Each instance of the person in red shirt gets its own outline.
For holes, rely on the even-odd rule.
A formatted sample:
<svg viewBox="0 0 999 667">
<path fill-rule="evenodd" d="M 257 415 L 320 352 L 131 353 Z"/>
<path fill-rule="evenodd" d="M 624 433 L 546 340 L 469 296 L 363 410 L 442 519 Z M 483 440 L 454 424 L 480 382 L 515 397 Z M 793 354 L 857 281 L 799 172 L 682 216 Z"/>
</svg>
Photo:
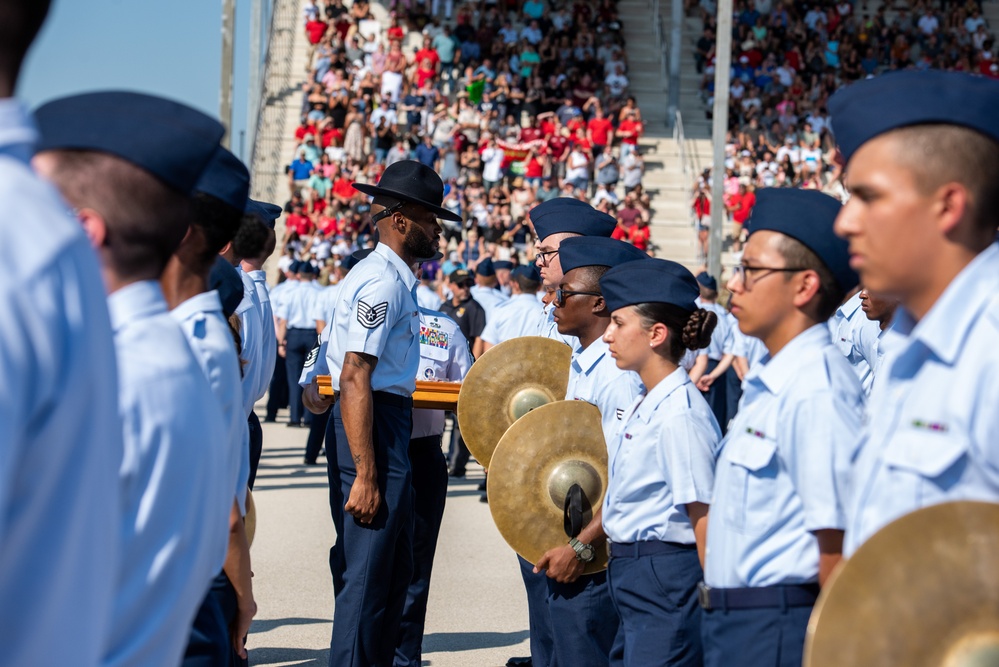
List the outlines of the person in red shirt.
<svg viewBox="0 0 999 667">
<path fill-rule="evenodd" d="M 643 130 L 643 124 L 637 120 L 633 111 L 628 111 L 625 115 L 625 119 L 620 123 L 618 129 L 615 134 L 621 141 L 621 158 L 622 160 L 633 151 L 637 149 L 637 144 Z"/>
<path fill-rule="evenodd" d="M 557 133 L 556 118 L 552 112 L 547 112 L 537 116 L 537 127 L 540 129 L 542 137 L 549 138 Z"/>
<path fill-rule="evenodd" d="M 311 122 L 307 122 L 300 125 L 295 132 L 295 137 L 298 143 L 303 143 L 305 135 L 316 135 L 317 132 L 315 124 Z"/>
<path fill-rule="evenodd" d="M 629 234 L 628 240 L 638 249 L 647 252 L 650 244 L 651 230 L 649 226 L 649 222 L 643 218 L 639 218 Z"/>
<path fill-rule="evenodd" d="M 569 153 L 570 143 L 568 137 L 559 134 L 555 134 L 548 138 L 547 146 L 547 150 L 551 165 L 551 175 L 559 180 L 565 176 L 565 163 Z"/>
<path fill-rule="evenodd" d="M 742 231 L 744 223 L 748 220 L 752 209 L 756 201 L 755 193 L 744 184 L 740 184 L 738 193 L 731 196 L 727 207 L 732 216 L 734 227 L 734 239 L 733 250 L 737 252 L 741 250 L 742 240 Z"/>
<path fill-rule="evenodd" d="M 325 213 L 319 217 L 317 226 L 324 236 L 330 237 L 340 233 L 340 223 L 336 216 L 331 213 Z"/>
<path fill-rule="evenodd" d="M 702 255 L 707 258 L 708 250 L 711 207 L 711 203 L 706 186 L 699 186 L 698 191 L 693 200 L 692 205 L 695 216 L 698 239 Z"/>
<path fill-rule="evenodd" d="M 440 57 L 436 50 L 432 46 L 432 39 L 428 36 L 424 36 L 423 41 L 423 45 L 421 49 L 417 51 L 414 57 L 414 62 L 418 63 L 422 63 L 425 59 L 429 59 L 435 73 L 437 72 L 441 62 Z"/>
<path fill-rule="evenodd" d="M 309 49 L 306 69 L 310 72 L 314 53 L 319 43 L 321 42 L 327 31 L 329 26 L 326 22 L 315 18 L 307 22 L 305 26 L 305 32 L 309 45 Z"/>
<path fill-rule="evenodd" d="M 612 122 L 606 118 L 601 108 L 597 107 L 593 118 L 588 121 L 587 126 L 587 131 L 588 137 L 593 147 L 593 152 L 595 157 L 601 155 L 611 145 L 613 128 Z"/>
<path fill-rule="evenodd" d="M 313 223 L 303 212 L 303 208 L 301 204 L 295 204 L 293 208 L 293 212 L 286 217 L 286 228 L 290 231 L 294 231 L 300 236 L 304 236 L 312 231 L 313 227 Z"/>
<path fill-rule="evenodd" d="M 359 191 L 353 188 L 352 184 L 353 180 L 348 172 L 342 171 L 340 177 L 335 181 L 332 192 L 334 203 L 338 210 L 342 210 L 349 209 Z"/>
</svg>

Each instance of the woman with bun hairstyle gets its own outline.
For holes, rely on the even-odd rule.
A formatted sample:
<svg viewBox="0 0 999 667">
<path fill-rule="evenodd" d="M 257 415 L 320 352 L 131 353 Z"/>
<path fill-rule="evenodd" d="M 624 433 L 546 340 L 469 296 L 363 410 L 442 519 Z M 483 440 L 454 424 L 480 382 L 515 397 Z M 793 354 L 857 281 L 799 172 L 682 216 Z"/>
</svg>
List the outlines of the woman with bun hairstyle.
<svg viewBox="0 0 999 667">
<path fill-rule="evenodd" d="M 700 666 L 702 658 L 697 587 L 703 576 L 708 505 L 712 495 L 715 455 L 722 435 L 711 409 L 679 363 L 686 351 L 705 348 L 717 323 L 717 314 L 697 307 L 698 285 L 692 273 L 677 263 L 659 259 L 645 259 L 623 263 L 609 270 L 600 280 L 600 288 L 612 317 L 603 338 L 619 368 L 638 373 L 646 389 L 625 412 L 618 436 L 609 445 L 609 483 L 603 506 L 603 528 L 610 542 L 609 584 L 612 600 L 621 620 L 615 646 L 623 654 L 624 666 Z"/>
</svg>

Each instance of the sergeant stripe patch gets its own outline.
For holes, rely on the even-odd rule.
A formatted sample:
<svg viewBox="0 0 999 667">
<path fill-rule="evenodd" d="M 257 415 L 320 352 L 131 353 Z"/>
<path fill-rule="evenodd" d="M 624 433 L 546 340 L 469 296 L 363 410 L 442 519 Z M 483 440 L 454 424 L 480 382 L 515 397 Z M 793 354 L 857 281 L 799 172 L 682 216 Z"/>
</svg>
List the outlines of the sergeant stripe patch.
<svg viewBox="0 0 999 667">
<path fill-rule="evenodd" d="M 373 329 L 379 326 L 385 322 L 387 316 L 388 302 L 383 302 L 374 306 L 371 306 L 360 299 L 357 308 L 357 319 L 360 324 L 368 329 Z"/>
</svg>

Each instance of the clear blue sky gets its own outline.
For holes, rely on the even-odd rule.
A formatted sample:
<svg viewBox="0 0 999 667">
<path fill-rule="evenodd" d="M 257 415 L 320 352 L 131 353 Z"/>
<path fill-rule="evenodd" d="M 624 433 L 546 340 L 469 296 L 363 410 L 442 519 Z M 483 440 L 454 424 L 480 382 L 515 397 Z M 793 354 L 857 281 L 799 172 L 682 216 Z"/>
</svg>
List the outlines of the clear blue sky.
<svg viewBox="0 0 999 667">
<path fill-rule="evenodd" d="M 171 0 L 167 2 L 152 2 L 148 0 L 54 0 L 47 22 L 28 57 L 18 88 L 18 96 L 33 107 L 48 100 L 72 93 L 102 89 L 128 89 L 160 94 L 186 103 L 218 117 L 221 62 L 221 0 Z M 238 155 L 240 131 L 245 129 L 248 71 L 250 0 L 237 0 L 234 108 L 232 148 Z"/>
</svg>

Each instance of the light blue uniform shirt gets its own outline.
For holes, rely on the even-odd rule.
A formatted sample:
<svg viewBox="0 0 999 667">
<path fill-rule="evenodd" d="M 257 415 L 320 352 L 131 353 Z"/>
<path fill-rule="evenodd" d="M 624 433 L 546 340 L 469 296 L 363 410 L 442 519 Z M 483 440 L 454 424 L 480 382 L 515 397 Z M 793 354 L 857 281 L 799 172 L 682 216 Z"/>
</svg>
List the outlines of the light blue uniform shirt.
<svg viewBox="0 0 999 667">
<path fill-rule="evenodd" d="M 756 587 L 817 582 L 819 553 L 815 530 L 845 528 L 845 510 L 863 406 L 862 389 L 849 364 L 831 343 L 828 327 L 821 323 L 798 335 L 775 356 L 752 368 L 745 378 L 739 409 L 723 442 L 717 466 L 708 527 L 705 582 L 712 587 Z"/>
<path fill-rule="evenodd" d="M 636 397 L 640 395 L 644 388 L 636 372 L 620 370 L 611 355 L 607 344 L 599 337 L 585 349 L 576 349 L 572 355 L 566 396 L 566 400 L 579 400 L 588 402 L 596 406 L 601 412 L 601 421 L 605 442 L 609 444 L 614 441 L 623 422 L 625 412 L 630 408 Z"/>
<path fill-rule="evenodd" d="M 420 333 L 419 337 L 420 361 L 417 379 L 455 382 L 463 379 L 471 366 L 472 358 L 467 342 L 456 322 L 442 312 L 420 308 Z M 412 439 L 441 435 L 445 429 L 445 414 L 443 410 L 413 409 Z"/>
<path fill-rule="evenodd" d="M 856 374 L 863 384 L 872 371 L 869 366 L 855 346 L 855 329 L 859 326 L 863 326 L 869 321 L 861 308 L 862 303 L 858 292 L 840 306 L 828 323 L 832 338 L 834 344 L 853 367 Z"/>
<path fill-rule="evenodd" d="M 574 336 L 563 335 L 558 332 L 557 324 L 554 319 L 554 314 L 555 308 L 554 304 L 545 305 L 536 324 L 533 335 L 537 335 L 564 343 L 574 350 L 580 346 L 578 338 Z"/>
<path fill-rule="evenodd" d="M 344 357 L 347 352 L 363 353 L 379 358 L 371 379 L 371 391 L 383 391 L 405 396 L 412 396 L 419 365 L 419 341 L 420 323 L 415 295 L 416 279 L 409 267 L 386 245 L 379 243 L 371 254 L 353 268 L 341 283 L 341 294 L 334 311 L 327 353 L 327 361 L 334 390 L 339 390 Z"/>
<path fill-rule="evenodd" d="M 256 287 L 253 280 L 240 266 L 236 266 L 244 287 L 244 296 L 235 312 L 239 316 L 241 324 L 240 332 L 242 344 L 243 375 L 242 382 L 244 411 L 247 417 L 252 411 L 257 398 L 256 393 L 264 376 L 272 370 L 263 370 L 268 364 L 263 362 L 264 342 L 264 324 L 261 318 L 262 308 L 258 300 Z"/>
<path fill-rule="evenodd" d="M 115 580 L 120 567 L 119 531 L 121 506 L 118 472 L 123 454 L 121 426 L 117 408 L 118 382 L 106 298 L 95 254 L 81 228 L 55 190 L 35 176 L 28 164 L 37 135 L 24 108 L 14 100 L 0 100 L 0 302 L 0 487 L 0 665 L 98 665 L 110 629 Z"/>
<path fill-rule="evenodd" d="M 316 321 L 323 321 L 328 325 L 332 318 L 340 285 L 334 284 L 321 289 L 315 294 L 311 316 L 313 321 L 313 326 L 316 326 Z"/>
<path fill-rule="evenodd" d="M 288 328 L 308 329 L 314 330 L 316 326 L 315 319 L 315 302 L 322 289 L 312 281 L 301 281 L 293 286 L 281 300 L 275 312 L 276 316 L 280 319 L 286 320 Z"/>
<path fill-rule="evenodd" d="M 737 356 L 746 359 L 750 369 L 759 364 L 768 353 L 764 343 L 759 338 L 745 334 L 741 331 L 736 323 L 732 328 L 732 352 Z"/>
<path fill-rule="evenodd" d="M 234 340 L 223 314 L 218 292 L 213 290 L 199 294 L 183 302 L 170 312 L 180 325 L 219 404 L 226 427 L 227 438 L 223 442 L 227 443 L 227 471 L 234 498 L 238 500 L 241 513 L 245 514 L 245 501 L 249 472 L 249 434 L 246 416 L 243 412 L 242 390 L 239 363 Z"/>
<path fill-rule="evenodd" d="M 923 507 L 955 500 L 999 501 L 999 296 L 999 246 L 994 244 L 966 267 L 951 283 L 923 319 L 916 324 L 909 313 L 900 307 L 885 343 L 889 347 L 870 401 L 869 417 L 855 474 L 857 492 L 851 507 L 844 552 L 850 554 L 880 528 L 902 516 Z"/>
<path fill-rule="evenodd" d="M 119 289 L 108 298 L 119 376 L 119 408 L 124 432 L 124 455 L 120 471 L 124 517 L 120 525 L 124 559 L 118 571 L 112 628 L 103 664 L 115 667 L 179 664 L 188 640 L 191 623 L 226 553 L 233 490 L 227 476 L 228 452 L 217 444 L 225 440 L 226 430 L 220 407 L 179 325 L 169 314 L 157 281 L 141 281 Z"/>
<path fill-rule="evenodd" d="M 497 308 L 508 301 L 508 297 L 497 288 L 475 285 L 470 288 L 471 297 L 481 305 L 485 312 L 487 323 L 494 315 Z"/>
<path fill-rule="evenodd" d="M 272 378 L 277 348 L 277 344 L 273 309 L 266 280 L 266 272 L 262 270 L 255 270 L 248 273 L 254 284 L 261 310 L 262 364 L 258 374 L 254 400 L 259 401 L 268 390 Z"/>
<path fill-rule="evenodd" d="M 636 398 L 626 412 L 623 427 L 609 448 L 609 483 L 603 506 L 603 527 L 611 542 L 664 541 L 685 544 L 695 544 L 694 533 L 684 506 L 693 502 L 710 503 L 714 478 L 714 463 L 721 432 L 708 404 L 682 368 L 678 368 L 648 393 Z"/>
<path fill-rule="evenodd" d="M 732 320 L 727 310 L 716 303 L 703 302 L 699 297 L 694 302 L 702 309 L 715 313 L 718 319 L 718 323 L 711 335 L 711 340 L 707 348 L 698 351 L 698 355 L 706 355 L 710 360 L 720 361 L 725 353 L 731 352 L 732 348 L 731 332 Z"/>
<path fill-rule="evenodd" d="M 514 338 L 537 335 L 538 319 L 544 316 L 543 307 L 537 300 L 533 294 L 518 294 L 510 298 L 507 302 L 496 308 L 493 316 L 487 316 L 486 325 L 481 336 L 482 340 L 492 345 L 496 345 Z"/>
<path fill-rule="evenodd" d="M 428 286 L 421 283 L 418 286 L 416 291 L 418 306 L 425 309 L 434 311 L 438 311 L 443 302 L 437 294 Z"/>
<path fill-rule="evenodd" d="M 297 285 L 299 281 L 296 279 L 288 279 L 279 283 L 270 289 L 270 297 L 272 312 L 276 312 L 281 306 L 282 301 L 286 298 L 293 286 Z"/>
<path fill-rule="evenodd" d="M 861 379 L 862 387 L 866 396 L 870 396 L 876 378 L 879 374 L 883 361 L 885 347 L 882 343 L 891 329 L 891 325 L 883 331 L 878 321 L 867 320 L 867 323 L 859 323 L 853 330 L 854 348 L 868 366 L 870 371 Z"/>
</svg>

